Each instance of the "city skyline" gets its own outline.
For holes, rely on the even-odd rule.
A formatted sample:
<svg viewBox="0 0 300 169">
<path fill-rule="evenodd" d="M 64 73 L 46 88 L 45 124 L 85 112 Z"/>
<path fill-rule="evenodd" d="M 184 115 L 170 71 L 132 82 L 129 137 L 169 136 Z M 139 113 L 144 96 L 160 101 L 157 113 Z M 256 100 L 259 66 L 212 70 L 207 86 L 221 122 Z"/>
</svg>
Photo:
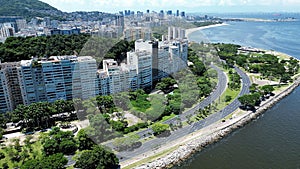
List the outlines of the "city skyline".
<svg viewBox="0 0 300 169">
<path fill-rule="evenodd" d="M 129 0 L 125 3 L 119 0 L 105 0 L 107 1 L 99 0 L 41 0 L 61 10 L 66 12 L 83 11 L 100 11 L 114 13 L 128 9 L 138 11 L 146 11 L 147 9 L 156 11 L 163 10 L 183 10 L 189 13 L 202 12 L 209 12 L 213 13 L 232 12 L 300 12 L 300 1 L 296 0 L 261 0 L 257 1 L 251 0 L 193 0 L 195 1 L 187 0 L 175 0 L 170 3 L 166 0 L 155 0 L 151 1 L 141 0 Z"/>
</svg>

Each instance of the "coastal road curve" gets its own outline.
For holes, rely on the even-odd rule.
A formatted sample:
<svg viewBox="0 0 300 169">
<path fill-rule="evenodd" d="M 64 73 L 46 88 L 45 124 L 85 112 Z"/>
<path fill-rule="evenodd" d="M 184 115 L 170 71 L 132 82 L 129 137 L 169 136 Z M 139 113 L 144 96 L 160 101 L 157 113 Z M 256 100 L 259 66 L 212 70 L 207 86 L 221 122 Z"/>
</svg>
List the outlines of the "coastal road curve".
<svg viewBox="0 0 300 169">
<path fill-rule="evenodd" d="M 176 117 L 170 119 L 162 123 L 167 124 L 175 124 L 179 121 L 176 119 L 180 119 L 182 122 L 188 119 L 185 117 L 188 115 L 192 115 L 201 108 L 203 108 L 202 109 L 210 104 L 214 101 L 218 99 L 222 94 L 225 90 L 227 85 L 227 78 L 225 74 L 221 69 L 214 65 L 211 65 L 211 67 L 217 71 L 218 77 L 218 82 L 213 92 L 207 97 L 202 101 L 199 103 L 198 103 L 190 109 L 181 114 Z M 141 138 L 146 138 L 153 135 L 153 132 L 151 128 L 147 128 L 137 133 L 140 137 Z M 105 145 L 111 148 L 113 148 L 112 142 L 107 142 Z"/>
<path fill-rule="evenodd" d="M 133 157 L 143 154 L 152 150 L 153 151 L 166 143 L 180 138 L 185 136 L 190 133 L 201 129 L 213 123 L 218 121 L 227 116 L 236 110 L 240 105 L 239 101 L 236 99 L 222 110 L 209 116 L 201 121 L 186 126 L 177 130 L 173 131 L 169 137 L 157 138 L 144 142 L 142 146 L 132 151 L 125 151 L 117 153 L 117 155 L 121 162 L 128 160 Z M 186 114 L 194 114 L 194 112 L 199 110 L 199 108 L 203 108 L 207 106 L 211 103 L 219 98 L 226 89 L 227 81 L 226 75 L 217 67 L 213 66 L 213 68 L 217 70 L 219 79 L 216 89 L 211 95 L 191 109 L 178 117 L 183 121 L 186 120 Z M 240 76 L 242 81 L 242 88 L 239 96 L 249 93 L 249 87 L 251 84 L 249 77 L 241 70 L 235 66 L 235 69 Z M 147 129 L 138 134 L 146 135 L 153 130 Z M 168 124 L 174 123 L 177 119 L 171 119 L 165 122 Z"/>
</svg>

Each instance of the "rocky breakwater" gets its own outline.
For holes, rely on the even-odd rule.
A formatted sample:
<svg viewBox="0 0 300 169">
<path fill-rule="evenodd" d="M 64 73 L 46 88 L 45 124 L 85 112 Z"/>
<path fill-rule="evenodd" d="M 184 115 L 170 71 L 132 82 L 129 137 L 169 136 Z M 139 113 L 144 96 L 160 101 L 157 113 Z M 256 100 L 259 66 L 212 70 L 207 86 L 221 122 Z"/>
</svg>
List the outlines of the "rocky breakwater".
<svg viewBox="0 0 300 169">
<path fill-rule="evenodd" d="M 184 161 L 196 152 L 198 152 L 209 145 L 217 142 L 224 137 L 231 133 L 237 129 L 242 127 L 258 117 L 260 115 L 273 106 L 279 101 L 291 93 L 295 88 L 299 86 L 300 82 L 300 78 L 297 78 L 292 85 L 280 93 L 271 98 L 257 109 L 254 113 L 250 112 L 247 114 L 240 120 L 223 128 L 222 129 L 211 134 L 207 136 L 198 138 L 191 141 L 181 146 L 176 150 L 172 152 L 164 157 L 156 159 L 156 160 L 140 166 L 135 169 L 162 169 L 169 168 Z"/>
<path fill-rule="evenodd" d="M 190 141 L 190 142 L 180 146 L 178 149 L 167 155 L 165 157 L 159 158 L 154 161 L 135 168 L 136 169 L 163 169 L 172 167 L 174 165 L 182 162 L 188 158 L 196 152 L 197 152 L 207 146 L 219 140 L 225 136 L 226 136 L 227 130 L 223 130 L 216 133 L 211 134 L 211 135 Z"/>
</svg>

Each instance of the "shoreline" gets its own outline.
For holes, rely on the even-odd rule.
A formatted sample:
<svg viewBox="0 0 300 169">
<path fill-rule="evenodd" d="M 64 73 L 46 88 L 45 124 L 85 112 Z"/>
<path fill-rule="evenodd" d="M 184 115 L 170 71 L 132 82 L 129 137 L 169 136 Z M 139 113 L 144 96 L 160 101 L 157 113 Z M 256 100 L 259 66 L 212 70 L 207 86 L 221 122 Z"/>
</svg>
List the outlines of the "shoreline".
<svg viewBox="0 0 300 169">
<path fill-rule="evenodd" d="M 300 84 L 300 76 L 294 82 L 294 83 L 289 86 L 285 89 L 268 100 L 264 103 L 257 109 L 255 113 L 249 112 L 244 113 L 239 117 L 234 117 L 237 118 L 232 120 L 234 121 L 226 120 L 226 124 L 216 127 L 219 124 L 213 124 L 206 129 L 213 131 L 210 133 L 203 133 L 202 129 L 198 131 L 195 137 L 191 140 L 185 142 L 181 142 L 179 148 L 163 157 L 134 168 L 138 169 L 159 168 L 163 169 L 172 167 L 183 162 L 194 154 L 201 151 L 208 146 L 212 144 L 216 143 L 222 139 L 238 129 L 243 127 L 249 123 L 254 120 L 276 104 L 295 90 Z M 192 137 L 194 133 L 193 132 Z M 216 122 L 219 123 L 221 122 Z"/>
<path fill-rule="evenodd" d="M 211 28 L 224 26 L 228 26 L 230 24 L 224 23 L 220 23 L 222 24 L 216 24 L 207 26 L 199 27 L 194 28 L 186 29 L 186 36 L 189 41 L 190 41 L 190 37 L 189 39 L 190 34 L 196 31 L 198 31 Z"/>
</svg>

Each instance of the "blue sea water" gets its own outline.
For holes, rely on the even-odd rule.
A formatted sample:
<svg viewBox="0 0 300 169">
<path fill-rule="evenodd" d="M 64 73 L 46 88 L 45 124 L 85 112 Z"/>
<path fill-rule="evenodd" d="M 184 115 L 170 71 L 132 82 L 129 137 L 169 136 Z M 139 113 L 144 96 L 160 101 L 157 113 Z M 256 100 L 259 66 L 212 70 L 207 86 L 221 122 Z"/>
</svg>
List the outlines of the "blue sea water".
<svg viewBox="0 0 300 169">
<path fill-rule="evenodd" d="M 260 169 L 295 169 L 300 168 L 300 86 L 295 91 L 261 116 L 256 120 L 247 125 L 243 128 L 233 133 L 221 141 L 196 154 L 188 160 L 179 166 L 173 167 L 177 169 Z M 212 28 L 199 32 L 195 32 L 190 35 L 190 39 L 200 42 L 205 35 L 211 42 L 217 42 L 236 43 L 241 45 L 267 49 L 271 49 L 288 54 L 295 57 L 300 58 L 300 21 L 295 22 L 230 22 L 228 26 Z M 266 16 L 266 13 L 262 18 L 270 18 L 275 17 L 272 15 Z M 253 16 L 247 16 L 253 18 Z"/>
<path fill-rule="evenodd" d="M 198 42 L 203 40 L 204 36 L 209 42 L 215 43 L 219 42 L 240 44 L 241 45 L 274 50 L 282 52 L 293 56 L 300 59 L 300 15 L 296 13 L 296 16 L 299 16 L 299 21 L 291 22 L 228 22 L 226 26 L 212 28 L 194 32 L 189 35 L 190 40 Z M 271 14 L 268 18 L 264 15 L 260 18 L 268 19 L 273 19 Z M 258 17 L 256 16 L 249 16 L 252 17 Z M 280 16 L 284 18 L 286 16 Z"/>
</svg>

